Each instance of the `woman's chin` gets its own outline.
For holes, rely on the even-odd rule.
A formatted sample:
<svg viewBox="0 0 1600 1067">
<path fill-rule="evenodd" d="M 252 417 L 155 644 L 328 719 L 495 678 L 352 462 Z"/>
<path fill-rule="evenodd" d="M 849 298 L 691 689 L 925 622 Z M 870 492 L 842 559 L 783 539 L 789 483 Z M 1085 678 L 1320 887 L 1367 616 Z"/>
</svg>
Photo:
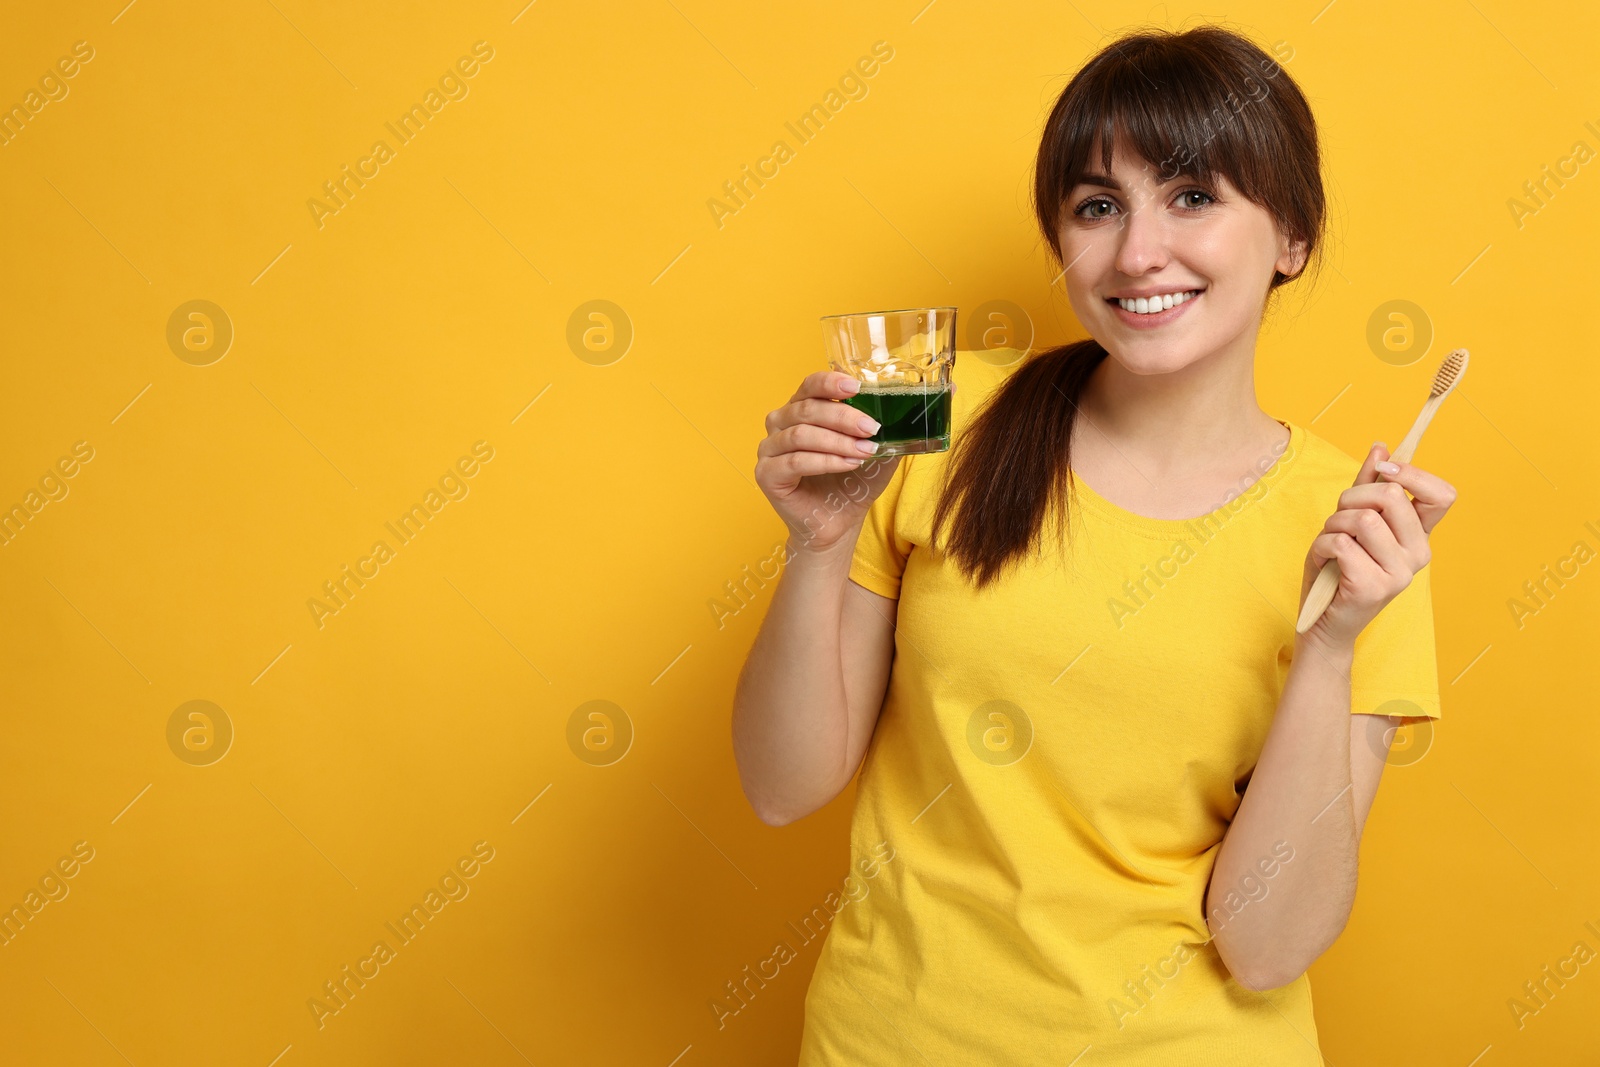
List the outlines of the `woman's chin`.
<svg viewBox="0 0 1600 1067">
<path fill-rule="evenodd" d="M 1136 339 L 1131 343 L 1114 341 L 1107 349 L 1110 356 L 1128 373 L 1143 376 L 1155 376 L 1180 371 L 1199 361 L 1205 355 L 1189 343 L 1175 344 L 1170 341 Z"/>
</svg>

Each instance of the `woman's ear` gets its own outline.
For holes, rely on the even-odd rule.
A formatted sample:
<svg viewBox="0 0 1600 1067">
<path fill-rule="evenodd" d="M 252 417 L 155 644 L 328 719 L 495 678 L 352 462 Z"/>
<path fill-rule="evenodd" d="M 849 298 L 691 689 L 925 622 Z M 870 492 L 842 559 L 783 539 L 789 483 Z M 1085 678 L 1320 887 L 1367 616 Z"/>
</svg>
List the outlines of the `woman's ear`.
<svg viewBox="0 0 1600 1067">
<path fill-rule="evenodd" d="M 1275 265 L 1277 271 L 1289 278 L 1296 277 L 1306 265 L 1307 253 L 1306 241 L 1302 240 L 1290 243 L 1285 239 L 1279 244 L 1283 250 Z"/>
</svg>

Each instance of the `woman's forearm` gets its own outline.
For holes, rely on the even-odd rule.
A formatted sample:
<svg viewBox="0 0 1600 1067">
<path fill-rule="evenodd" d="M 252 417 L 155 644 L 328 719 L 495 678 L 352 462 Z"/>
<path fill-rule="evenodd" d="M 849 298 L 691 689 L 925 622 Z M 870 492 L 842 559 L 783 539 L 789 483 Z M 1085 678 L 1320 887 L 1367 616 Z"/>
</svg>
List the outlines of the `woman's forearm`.
<svg viewBox="0 0 1600 1067">
<path fill-rule="evenodd" d="M 735 694 L 732 725 L 736 762 L 747 797 L 763 821 L 779 823 L 816 809 L 837 794 L 844 783 L 849 723 L 841 653 L 841 620 L 854 537 L 826 552 L 796 550 L 786 566 L 738 680 Z"/>
<path fill-rule="evenodd" d="M 1219 953 L 1239 983 L 1255 989 L 1275 988 L 1294 980 L 1335 941 L 1347 922 L 1355 898 L 1359 839 L 1351 787 L 1351 650 L 1331 647 L 1302 636 L 1298 642 L 1272 727 L 1238 809 L 1217 856 L 1206 899 L 1206 917 Z"/>
</svg>

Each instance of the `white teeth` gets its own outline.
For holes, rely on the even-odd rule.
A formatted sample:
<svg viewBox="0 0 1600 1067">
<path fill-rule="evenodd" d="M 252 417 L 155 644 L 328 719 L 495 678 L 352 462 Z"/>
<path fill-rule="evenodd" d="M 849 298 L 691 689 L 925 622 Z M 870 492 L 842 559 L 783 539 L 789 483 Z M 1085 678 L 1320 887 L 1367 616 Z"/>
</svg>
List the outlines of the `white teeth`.
<svg viewBox="0 0 1600 1067">
<path fill-rule="evenodd" d="M 1202 290 L 1193 290 L 1175 294 L 1169 294 L 1148 298 L 1123 299 L 1118 297 L 1118 302 L 1123 309 L 1138 314 L 1151 314 L 1167 310 L 1199 295 Z"/>
</svg>

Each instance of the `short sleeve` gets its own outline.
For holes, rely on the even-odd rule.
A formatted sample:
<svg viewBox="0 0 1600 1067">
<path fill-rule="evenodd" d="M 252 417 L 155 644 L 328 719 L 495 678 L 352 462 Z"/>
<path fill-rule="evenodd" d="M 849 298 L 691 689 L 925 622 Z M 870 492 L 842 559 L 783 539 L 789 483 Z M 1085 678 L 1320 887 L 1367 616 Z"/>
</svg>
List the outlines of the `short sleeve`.
<svg viewBox="0 0 1600 1067">
<path fill-rule="evenodd" d="M 904 488 L 914 457 L 908 456 L 902 458 L 882 492 L 869 508 L 853 552 L 849 577 L 868 590 L 889 598 L 898 599 L 902 575 L 913 545 L 903 535 L 897 520 Z"/>
<path fill-rule="evenodd" d="M 1410 584 L 1381 610 L 1356 639 L 1351 672 L 1351 713 L 1403 716 L 1407 722 L 1441 718 L 1431 591 L 1431 563 L 1414 574 Z"/>
</svg>

